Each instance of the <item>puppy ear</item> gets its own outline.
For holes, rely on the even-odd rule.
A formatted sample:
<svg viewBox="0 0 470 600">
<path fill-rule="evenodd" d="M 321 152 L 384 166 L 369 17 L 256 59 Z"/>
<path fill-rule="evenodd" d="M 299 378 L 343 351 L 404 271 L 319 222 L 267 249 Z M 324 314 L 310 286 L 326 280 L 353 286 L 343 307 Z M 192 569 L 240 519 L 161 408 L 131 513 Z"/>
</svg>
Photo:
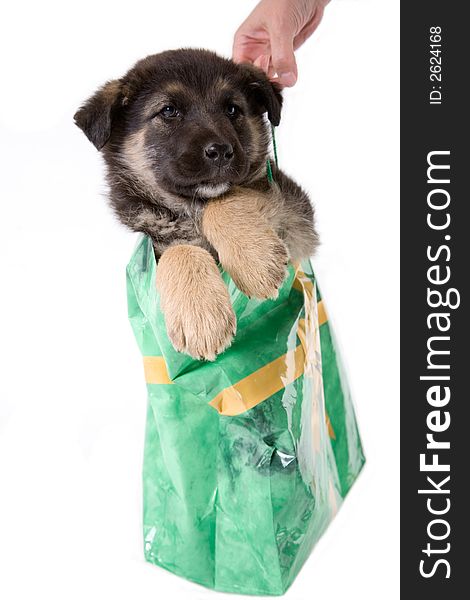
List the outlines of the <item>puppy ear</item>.
<svg viewBox="0 0 470 600">
<path fill-rule="evenodd" d="M 251 65 L 243 65 L 248 75 L 247 94 L 258 105 L 262 112 L 267 112 L 269 120 L 273 126 L 279 126 L 281 116 L 282 100 L 281 87 L 276 83 L 270 81 L 264 72 L 260 69 Z"/>
<path fill-rule="evenodd" d="M 74 115 L 74 120 L 76 124 L 85 134 L 98 150 L 101 150 L 108 140 L 111 134 L 112 124 L 113 119 L 120 108 L 126 103 L 126 99 L 123 93 L 121 81 L 117 80 L 113 80 L 108 82 L 103 86 L 90 98 L 85 103 Z"/>
</svg>

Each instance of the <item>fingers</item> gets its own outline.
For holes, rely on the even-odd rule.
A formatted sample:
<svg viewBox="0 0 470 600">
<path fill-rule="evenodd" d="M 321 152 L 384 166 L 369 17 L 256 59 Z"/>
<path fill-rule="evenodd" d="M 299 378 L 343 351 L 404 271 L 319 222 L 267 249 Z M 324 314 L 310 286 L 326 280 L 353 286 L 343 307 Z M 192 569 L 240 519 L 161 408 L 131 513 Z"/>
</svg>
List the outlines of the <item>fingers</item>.
<svg viewBox="0 0 470 600">
<path fill-rule="evenodd" d="M 297 67 L 294 52 L 294 41 L 289 34 L 282 33 L 283 38 L 275 34 L 271 34 L 271 41 L 262 46 L 249 44 L 234 44 L 233 56 L 233 60 L 238 63 L 249 63 L 253 64 L 264 71 L 271 79 L 277 82 L 282 86 L 291 87 L 297 82 Z"/>
<path fill-rule="evenodd" d="M 244 38 L 235 39 L 234 43 L 232 56 L 234 61 L 239 64 L 244 63 L 248 63 L 253 64 L 264 71 L 269 77 L 272 73 L 272 65 L 270 64 L 271 56 L 270 58 L 269 40 L 261 41 L 263 42 L 246 39 L 246 36 L 241 36 Z"/>
<path fill-rule="evenodd" d="M 253 64 L 264 71 L 269 77 L 270 73 L 270 55 L 268 54 L 263 54 L 259 56 L 258 56 L 254 62 Z"/>
<path fill-rule="evenodd" d="M 233 58 L 236 63 L 247 62 L 254 64 L 264 70 L 272 80 L 276 81 L 283 87 L 290 87 L 296 84 L 298 72 L 294 51 L 312 34 L 322 19 L 324 7 L 329 0 L 317 0 L 313 2 L 301 2 L 278 0 L 262 0 L 235 33 L 233 48 Z"/>
<path fill-rule="evenodd" d="M 277 80 L 282 86 L 291 87 L 297 82 L 297 67 L 294 52 L 294 39 L 295 31 L 289 27 L 285 27 L 280 31 L 271 31 L 271 57 L 273 69 L 277 75 Z"/>
<path fill-rule="evenodd" d="M 232 57 L 234 62 L 239 63 L 254 62 L 252 57 L 249 48 L 246 44 L 244 40 L 244 36 L 237 31 L 235 35 L 234 40 L 232 52 Z"/>
</svg>

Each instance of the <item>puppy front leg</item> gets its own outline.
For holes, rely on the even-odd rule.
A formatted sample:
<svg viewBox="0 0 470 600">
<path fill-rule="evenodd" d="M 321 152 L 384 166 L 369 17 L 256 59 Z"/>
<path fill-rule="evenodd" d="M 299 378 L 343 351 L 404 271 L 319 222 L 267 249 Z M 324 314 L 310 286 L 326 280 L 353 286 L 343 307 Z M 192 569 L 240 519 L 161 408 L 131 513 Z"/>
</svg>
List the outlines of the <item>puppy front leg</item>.
<svg viewBox="0 0 470 600">
<path fill-rule="evenodd" d="M 222 266 L 231 276 L 238 288 L 249 297 L 264 298 L 276 298 L 280 287 L 285 277 L 288 254 L 286 246 L 272 228 L 263 214 L 264 199 L 261 192 L 247 189 L 235 188 L 231 193 L 222 198 L 211 201 L 204 210 L 202 221 L 203 232 L 213 247 L 217 250 Z"/>
<path fill-rule="evenodd" d="M 160 294 L 161 304 L 169 338 L 176 350 L 186 353 L 197 359 L 214 360 L 216 356 L 229 346 L 236 331 L 236 321 L 227 289 L 221 277 L 214 258 L 203 248 L 191 245 L 174 245 L 164 251 L 158 263 L 156 277 L 157 290 Z"/>
</svg>

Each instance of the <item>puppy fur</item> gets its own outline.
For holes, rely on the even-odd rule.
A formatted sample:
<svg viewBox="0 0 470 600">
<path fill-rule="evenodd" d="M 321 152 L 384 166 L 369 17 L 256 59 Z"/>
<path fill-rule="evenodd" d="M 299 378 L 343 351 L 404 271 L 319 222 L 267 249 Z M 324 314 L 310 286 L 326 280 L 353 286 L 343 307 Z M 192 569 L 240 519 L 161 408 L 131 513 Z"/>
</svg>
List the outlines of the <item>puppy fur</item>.
<svg viewBox="0 0 470 600">
<path fill-rule="evenodd" d="M 165 315 L 168 334 L 175 348 L 182 352 L 190 350 L 194 358 L 212 360 L 229 345 L 236 331 L 236 322 L 227 289 L 221 277 L 214 259 L 206 249 L 193 245 L 175 245 L 167 249 L 161 257 L 158 266 L 156 283 L 161 296 L 161 307 Z M 194 299 L 198 301 L 198 310 L 195 310 Z"/>
<path fill-rule="evenodd" d="M 176 349 L 198 358 L 212 359 L 229 345 L 235 330 L 235 322 L 228 295 L 218 272 L 216 260 L 229 272 L 237 286 L 247 295 L 260 298 L 275 297 L 284 277 L 287 260 L 298 261 L 313 254 L 318 243 L 312 207 L 304 191 L 272 163 L 273 183 L 268 182 L 266 170 L 270 141 L 270 124 L 279 125 L 282 101 L 279 89 L 258 69 L 249 65 L 238 65 L 207 50 L 181 49 L 150 56 L 140 61 L 121 79 L 108 82 L 77 111 L 74 120 L 105 158 L 110 203 L 120 221 L 133 230 L 147 234 L 152 239 L 158 264 L 157 281 L 169 336 Z"/>
</svg>

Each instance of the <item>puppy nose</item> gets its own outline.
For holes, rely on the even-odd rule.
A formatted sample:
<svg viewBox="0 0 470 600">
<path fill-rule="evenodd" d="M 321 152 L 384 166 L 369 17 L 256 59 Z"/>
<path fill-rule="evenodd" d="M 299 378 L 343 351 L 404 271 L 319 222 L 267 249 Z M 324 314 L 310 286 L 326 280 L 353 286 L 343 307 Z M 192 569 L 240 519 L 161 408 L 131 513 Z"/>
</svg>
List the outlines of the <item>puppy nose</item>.
<svg viewBox="0 0 470 600">
<path fill-rule="evenodd" d="M 205 149 L 205 155 L 208 160 L 220 166 L 224 166 L 231 162 L 234 155 L 233 148 L 230 144 L 210 143 Z"/>
</svg>

